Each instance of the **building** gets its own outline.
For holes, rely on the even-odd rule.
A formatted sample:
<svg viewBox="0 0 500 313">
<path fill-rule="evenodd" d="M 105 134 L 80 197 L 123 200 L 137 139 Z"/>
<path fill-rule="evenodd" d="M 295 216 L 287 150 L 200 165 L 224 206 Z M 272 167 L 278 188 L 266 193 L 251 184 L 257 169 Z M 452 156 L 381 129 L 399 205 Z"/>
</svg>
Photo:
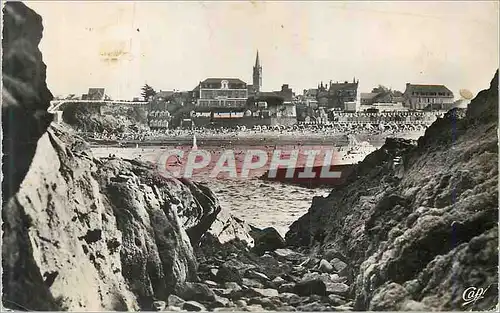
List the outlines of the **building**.
<svg viewBox="0 0 500 313">
<path fill-rule="evenodd" d="M 81 96 L 82 100 L 105 100 L 109 98 L 109 97 L 106 96 L 105 92 L 105 88 L 89 88 L 88 93 Z"/>
<path fill-rule="evenodd" d="M 260 92 L 262 88 L 262 67 L 260 63 L 258 50 L 257 52 L 255 65 L 253 69 L 253 88 L 256 93 Z"/>
<path fill-rule="evenodd" d="M 242 108 L 246 106 L 248 95 L 247 84 L 242 80 L 235 78 L 208 78 L 198 84 L 198 86 L 193 90 L 193 92 L 196 99 L 196 108 Z"/>
<path fill-rule="evenodd" d="M 323 85 L 323 83 L 319 86 L 317 98 L 318 103 L 319 107 L 322 107 L 330 109 L 334 109 L 345 110 L 345 102 L 355 102 L 357 98 L 357 92 L 359 81 L 360 80 L 356 81 L 354 77 L 352 84 L 346 81 L 342 83 L 337 82 L 335 83 L 330 82 L 329 87 Z"/>
<path fill-rule="evenodd" d="M 285 103 L 290 102 L 294 99 L 295 95 L 295 94 L 288 84 L 283 84 L 281 90 L 279 91 L 274 91 L 274 93 L 283 97 Z"/>
<path fill-rule="evenodd" d="M 406 89 L 403 95 L 404 97 L 404 106 L 414 110 L 442 110 L 453 104 L 454 95 L 448 88 L 443 85 L 421 85 L 406 83 Z"/>
<path fill-rule="evenodd" d="M 378 94 L 379 93 L 375 93 L 371 92 L 373 93 L 361 93 L 360 96 L 360 101 L 361 105 L 370 105 L 374 103 L 375 99 Z"/>
</svg>

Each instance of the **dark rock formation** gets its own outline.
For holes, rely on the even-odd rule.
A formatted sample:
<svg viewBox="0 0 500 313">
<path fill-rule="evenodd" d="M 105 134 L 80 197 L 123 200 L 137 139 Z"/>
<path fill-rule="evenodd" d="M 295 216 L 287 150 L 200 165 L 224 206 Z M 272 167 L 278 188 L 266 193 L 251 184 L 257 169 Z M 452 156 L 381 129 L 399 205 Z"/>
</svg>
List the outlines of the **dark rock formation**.
<svg viewBox="0 0 500 313">
<path fill-rule="evenodd" d="M 46 112 L 52 96 L 45 83 L 45 69 L 38 46 L 42 32 L 41 17 L 19 2 L 5 4 L 4 10 L 2 122 L 4 127 L 3 202 L 2 210 L 3 228 L 2 249 L 3 287 L 2 302 L 5 307 L 26 310 L 135 310 L 161 307 L 175 289 L 187 281 L 197 281 L 197 262 L 193 250 L 205 232 L 219 242 L 250 238 L 245 224 L 222 211 L 214 195 L 209 189 L 199 184 L 164 178 L 157 173 L 152 166 L 135 161 L 110 158 L 95 159 L 80 138 L 68 134 L 63 128 L 50 124 L 52 117 Z"/>
<path fill-rule="evenodd" d="M 268 227 L 264 229 L 258 229 L 254 227 L 250 233 L 250 234 L 254 239 L 255 244 L 253 250 L 256 254 L 261 255 L 268 251 L 273 251 L 277 249 L 283 248 L 287 245 L 285 241 L 276 229 L 272 227 Z"/>
<path fill-rule="evenodd" d="M 35 151 L 38 139 L 42 136 L 54 117 L 46 111 L 53 97 L 46 84 L 46 67 L 42 60 L 38 45 L 42 37 L 43 26 L 41 17 L 21 2 L 7 2 L 3 9 L 2 68 L 2 112 L 3 148 L 2 169 L 3 173 L 2 190 L 2 198 L 5 202 L 17 191 L 28 170 Z"/>
<path fill-rule="evenodd" d="M 470 104 L 466 112 L 455 108 L 436 121 L 416 143 L 404 140 L 388 139 L 383 147 L 370 155 L 356 168 L 347 185 L 337 188 L 326 198 L 316 197 L 308 213 L 293 224 L 285 237 L 290 246 L 307 246 L 313 251 L 323 252 L 338 251 L 338 260 L 350 264 L 342 270 L 355 284 L 352 293 L 356 298 L 356 310 L 436 309 L 441 310 L 463 309 L 463 293 L 467 287 L 488 288 L 485 298 L 470 304 L 469 308 L 480 310 L 493 308 L 498 300 L 497 275 L 498 257 L 498 241 L 498 147 L 497 136 L 498 104 L 498 70 L 489 89 L 482 91 Z"/>
</svg>

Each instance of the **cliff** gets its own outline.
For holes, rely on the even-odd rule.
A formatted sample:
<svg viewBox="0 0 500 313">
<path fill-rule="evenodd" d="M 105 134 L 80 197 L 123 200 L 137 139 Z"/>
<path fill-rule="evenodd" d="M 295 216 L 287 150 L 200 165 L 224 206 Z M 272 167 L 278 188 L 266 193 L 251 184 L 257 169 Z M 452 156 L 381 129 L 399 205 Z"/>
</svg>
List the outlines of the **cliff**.
<svg viewBox="0 0 500 313">
<path fill-rule="evenodd" d="M 165 300 L 187 281 L 198 281 L 197 264 L 193 249 L 207 232 L 223 243 L 238 238 L 252 244 L 245 225 L 222 210 L 213 193 L 205 186 L 187 181 L 168 180 L 159 175 L 152 165 L 129 160 L 111 158 L 95 159 L 81 139 L 70 135 L 62 128 L 50 124 L 52 117 L 46 110 L 52 97 L 45 83 L 45 68 L 38 46 L 43 28 L 40 16 L 19 1 L 5 4 L 4 11 L 2 116 L 4 134 L 2 230 L 3 307 L 25 310 L 125 310 L 150 309 L 155 300 Z"/>
<path fill-rule="evenodd" d="M 460 310 L 466 309 L 482 310 L 494 308 L 498 301 L 498 193 L 498 144 L 497 140 L 498 114 L 498 70 L 489 89 L 482 91 L 469 105 L 467 111 L 455 109 L 436 121 L 416 143 L 404 140 L 388 139 L 383 147 L 367 157 L 350 177 L 347 185 L 334 189 L 327 198 L 315 197 L 309 211 L 291 226 L 285 237 L 290 246 L 308 246 L 313 252 L 325 255 L 334 253 L 349 263 L 348 277 L 353 285 L 350 291 L 355 300 L 355 310 Z M 463 307 L 463 293 L 468 287 L 489 288 L 483 298 Z"/>
</svg>

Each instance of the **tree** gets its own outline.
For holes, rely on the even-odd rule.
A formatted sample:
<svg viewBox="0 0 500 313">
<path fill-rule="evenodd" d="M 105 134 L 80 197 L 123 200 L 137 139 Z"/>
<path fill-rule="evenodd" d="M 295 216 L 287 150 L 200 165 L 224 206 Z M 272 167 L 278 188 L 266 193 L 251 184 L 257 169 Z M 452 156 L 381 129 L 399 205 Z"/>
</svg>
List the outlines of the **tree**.
<svg viewBox="0 0 500 313">
<path fill-rule="evenodd" d="M 146 84 L 142 87 L 141 92 L 142 90 L 141 95 L 144 99 L 146 101 L 150 101 L 156 95 L 156 91 L 150 86 L 147 84 Z"/>
<path fill-rule="evenodd" d="M 372 93 L 385 93 L 390 92 L 390 89 L 382 85 L 379 85 L 379 86 L 372 89 Z"/>
</svg>

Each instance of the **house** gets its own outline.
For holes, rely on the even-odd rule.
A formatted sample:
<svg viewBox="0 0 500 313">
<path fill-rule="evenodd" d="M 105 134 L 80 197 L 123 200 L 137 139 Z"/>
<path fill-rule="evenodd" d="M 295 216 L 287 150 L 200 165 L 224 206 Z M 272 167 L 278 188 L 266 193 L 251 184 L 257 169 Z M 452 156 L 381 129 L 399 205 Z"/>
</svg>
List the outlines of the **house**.
<svg viewBox="0 0 500 313">
<path fill-rule="evenodd" d="M 406 83 L 406 89 L 403 95 L 404 97 L 404 106 L 414 110 L 421 110 L 425 109 L 430 110 L 442 110 L 449 106 L 453 103 L 454 95 L 448 88 L 443 85 L 423 85 Z"/>
<path fill-rule="evenodd" d="M 193 91 L 193 95 L 196 100 L 196 108 L 242 108 L 246 106 L 248 95 L 247 83 L 237 78 L 208 78 L 199 83 L 197 87 Z"/>
<path fill-rule="evenodd" d="M 153 99 L 157 101 L 167 101 L 173 96 L 175 92 L 173 91 L 166 91 L 160 90 L 160 91 L 156 93 Z"/>
<path fill-rule="evenodd" d="M 336 109 L 345 110 L 345 102 L 355 102 L 357 98 L 357 92 L 359 81 L 353 80 L 352 84 L 346 81 L 342 83 L 337 82 L 335 83 L 330 82 L 328 89 L 321 83 L 320 87 L 318 91 L 317 99 L 319 107 L 324 107 L 330 109 Z"/>
<path fill-rule="evenodd" d="M 283 97 L 285 103 L 286 102 L 290 102 L 294 99 L 295 95 L 295 94 L 291 88 L 290 89 L 288 84 L 283 84 L 281 90 L 279 91 L 274 91 L 274 93 L 279 95 Z"/>
<path fill-rule="evenodd" d="M 374 103 L 375 98 L 378 94 L 379 93 L 375 93 L 371 92 L 373 93 L 361 93 L 360 95 L 360 99 L 361 105 L 370 105 Z"/>
<path fill-rule="evenodd" d="M 104 100 L 106 95 L 105 94 L 105 88 L 89 88 L 89 90 L 87 94 L 87 99 L 90 100 Z"/>
</svg>

